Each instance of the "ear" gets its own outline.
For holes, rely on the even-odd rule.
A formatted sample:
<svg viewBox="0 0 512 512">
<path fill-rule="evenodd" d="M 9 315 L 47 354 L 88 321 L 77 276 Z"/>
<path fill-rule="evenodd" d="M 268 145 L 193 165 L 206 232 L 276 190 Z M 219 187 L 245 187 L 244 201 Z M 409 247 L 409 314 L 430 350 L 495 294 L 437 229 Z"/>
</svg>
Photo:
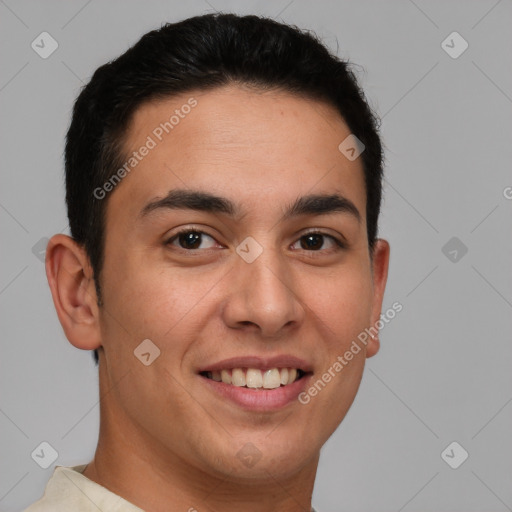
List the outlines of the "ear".
<svg viewBox="0 0 512 512">
<path fill-rule="evenodd" d="M 371 320 L 371 326 L 375 326 L 380 319 L 383 300 L 388 273 L 390 250 L 389 244 L 386 240 L 378 239 L 375 244 L 373 251 L 372 265 L 373 283 L 373 298 Z M 380 347 L 380 343 L 378 333 L 374 338 L 370 338 L 367 347 L 366 356 L 371 357 L 377 353 Z"/>
<path fill-rule="evenodd" d="M 101 346 L 101 340 L 99 324 L 99 311 L 93 277 L 93 272 L 85 250 L 71 238 L 66 235 L 59 234 L 52 237 L 48 244 L 46 252 L 46 273 L 57 314 L 66 336 L 72 345 L 83 350 L 93 350 Z"/>
</svg>

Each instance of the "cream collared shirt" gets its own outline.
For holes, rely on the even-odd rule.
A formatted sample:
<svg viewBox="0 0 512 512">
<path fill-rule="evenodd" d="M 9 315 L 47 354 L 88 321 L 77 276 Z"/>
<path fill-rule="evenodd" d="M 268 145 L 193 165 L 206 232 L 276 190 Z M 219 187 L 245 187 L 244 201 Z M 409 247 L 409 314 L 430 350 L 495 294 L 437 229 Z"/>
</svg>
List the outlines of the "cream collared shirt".
<svg viewBox="0 0 512 512">
<path fill-rule="evenodd" d="M 42 498 L 28 507 L 22 512 L 100 512 L 142 512 L 144 511 L 109 490 L 88 478 L 82 474 L 87 464 L 70 467 L 57 466 L 47 484 Z"/>
<path fill-rule="evenodd" d="M 82 474 L 87 464 L 70 467 L 57 466 L 46 486 L 43 497 L 28 507 L 23 512 L 125 512 L 144 512 L 144 511 L 102 486 L 91 480 Z M 316 512 L 312 507 L 311 512 Z"/>
</svg>

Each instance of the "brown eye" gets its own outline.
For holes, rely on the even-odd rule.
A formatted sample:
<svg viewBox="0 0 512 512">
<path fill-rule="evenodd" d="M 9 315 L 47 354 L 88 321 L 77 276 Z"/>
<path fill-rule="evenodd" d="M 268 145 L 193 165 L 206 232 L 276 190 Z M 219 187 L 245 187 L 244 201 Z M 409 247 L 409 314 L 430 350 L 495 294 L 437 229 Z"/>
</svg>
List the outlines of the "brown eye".
<svg viewBox="0 0 512 512">
<path fill-rule="evenodd" d="M 214 242 L 215 242 L 213 238 L 205 233 L 200 231 L 194 230 L 185 230 L 180 232 L 167 241 L 167 244 L 177 246 L 183 249 L 189 250 L 206 249 L 213 247 L 215 243 L 212 244 L 208 247 L 201 247 L 202 243 L 208 243 L 202 239 L 204 238 L 209 239 Z"/>
<path fill-rule="evenodd" d="M 332 236 L 324 233 L 318 232 L 312 232 L 302 236 L 299 240 L 300 244 L 300 249 L 308 251 L 318 251 L 322 249 L 339 249 L 345 247 L 343 243 Z M 327 241 L 327 248 L 326 245 L 326 240 Z"/>
<path fill-rule="evenodd" d="M 309 234 L 301 237 L 301 248 L 308 250 L 318 250 L 322 248 L 324 242 L 323 235 L 317 234 Z"/>
</svg>

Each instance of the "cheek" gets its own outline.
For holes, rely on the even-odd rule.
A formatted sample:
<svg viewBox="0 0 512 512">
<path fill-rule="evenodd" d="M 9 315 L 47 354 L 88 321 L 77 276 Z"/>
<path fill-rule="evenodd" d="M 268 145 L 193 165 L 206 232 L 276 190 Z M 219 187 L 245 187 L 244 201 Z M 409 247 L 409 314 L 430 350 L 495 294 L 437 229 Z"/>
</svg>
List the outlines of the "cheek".
<svg viewBox="0 0 512 512">
<path fill-rule="evenodd" d="M 111 278 L 105 288 L 109 292 L 105 297 L 105 307 L 109 314 L 104 315 L 105 324 L 104 341 L 111 345 L 129 347 L 132 353 L 136 346 L 146 339 L 150 339 L 161 351 L 162 360 L 171 360 L 173 365 L 179 363 L 191 340 L 197 338 L 196 333 L 201 327 L 201 322 L 207 317 L 211 296 L 208 291 L 214 288 L 221 276 L 214 273 L 203 272 L 195 274 L 193 269 L 173 269 L 161 262 L 152 263 L 134 257 L 132 260 L 118 260 L 117 266 L 111 265 Z"/>
<path fill-rule="evenodd" d="M 314 294 L 308 293 L 309 298 L 307 304 L 323 328 L 325 337 L 329 344 L 329 351 L 334 350 L 338 352 L 351 343 L 364 328 L 368 326 L 371 318 L 372 294 L 372 286 L 370 274 L 362 268 L 348 267 L 337 273 L 323 279 L 321 283 L 309 283 L 308 290 L 317 290 Z"/>
<path fill-rule="evenodd" d="M 317 427 L 322 434 L 324 442 L 332 434 L 346 415 L 352 404 L 358 391 L 365 364 L 366 347 L 358 341 L 358 336 L 369 324 L 371 316 L 370 283 L 359 274 L 355 273 L 343 279 L 330 279 L 322 292 L 316 295 L 309 305 L 313 311 L 318 335 L 323 339 L 321 367 L 306 392 L 311 406 L 319 420 Z"/>
</svg>

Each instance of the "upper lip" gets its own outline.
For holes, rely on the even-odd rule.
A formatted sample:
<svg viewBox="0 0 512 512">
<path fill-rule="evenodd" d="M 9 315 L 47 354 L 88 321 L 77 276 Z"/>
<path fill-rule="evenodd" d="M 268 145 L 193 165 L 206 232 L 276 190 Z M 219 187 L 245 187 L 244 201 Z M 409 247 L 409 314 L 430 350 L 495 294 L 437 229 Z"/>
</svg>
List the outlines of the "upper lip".
<svg viewBox="0 0 512 512">
<path fill-rule="evenodd" d="M 224 369 L 243 368 L 251 368 L 263 370 L 267 370 L 275 368 L 294 368 L 303 370 L 305 372 L 312 372 L 312 366 L 304 360 L 292 355 L 284 354 L 270 357 L 254 356 L 246 356 L 234 357 L 213 363 L 204 365 L 198 369 L 198 373 L 209 371 L 219 371 Z"/>
</svg>

